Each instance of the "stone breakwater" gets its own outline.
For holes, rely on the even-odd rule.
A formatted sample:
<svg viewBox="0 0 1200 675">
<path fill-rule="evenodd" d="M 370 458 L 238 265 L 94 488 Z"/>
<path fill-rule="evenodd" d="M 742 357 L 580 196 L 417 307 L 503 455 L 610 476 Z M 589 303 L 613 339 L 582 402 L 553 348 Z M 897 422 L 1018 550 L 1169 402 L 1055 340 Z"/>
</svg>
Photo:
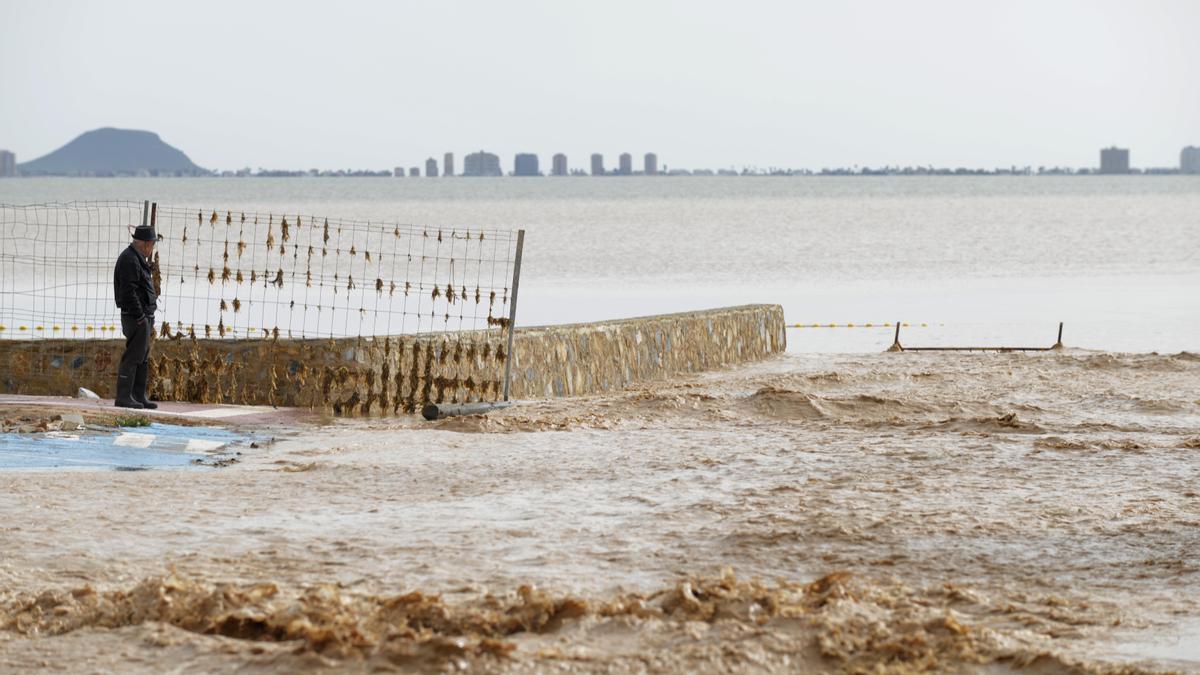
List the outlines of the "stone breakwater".
<svg viewBox="0 0 1200 675">
<path fill-rule="evenodd" d="M 372 416 L 414 412 L 427 403 L 462 402 L 500 399 L 508 357 L 506 333 L 498 331 L 311 340 L 271 339 L 253 340 L 157 339 L 151 362 L 151 396 L 161 400 L 311 407 L 347 416 Z M 518 399 L 563 397 L 613 391 L 643 383 L 762 359 L 785 351 L 786 334 L 782 308 L 776 304 L 744 306 L 592 323 L 517 329 L 514 336 L 511 397 Z M 110 399 L 123 340 L 40 340 L 36 341 L 0 341 L 0 361 L 6 366 L 0 377 L 0 392 L 36 395 L 71 395 L 82 385 Z"/>
</svg>

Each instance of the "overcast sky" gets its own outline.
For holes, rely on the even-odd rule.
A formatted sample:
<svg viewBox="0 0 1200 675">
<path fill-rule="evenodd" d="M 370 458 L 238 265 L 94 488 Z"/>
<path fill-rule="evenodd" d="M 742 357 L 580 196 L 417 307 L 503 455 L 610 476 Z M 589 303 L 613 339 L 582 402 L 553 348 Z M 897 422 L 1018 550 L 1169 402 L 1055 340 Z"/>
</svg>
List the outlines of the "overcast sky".
<svg viewBox="0 0 1200 675">
<path fill-rule="evenodd" d="M 499 154 L 508 169 L 514 152 L 536 152 L 547 169 L 551 153 L 566 152 L 572 167 L 585 168 L 588 153 L 603 152 L 610 167 L 620 152 L 658 152 L 661 163 L 679 167 L 771 166 L 797 168 L 886 164 L 955 166 L 1098 165 L 1098 148 L 1112 144 L 1131 148 L 1134 166 L 1175 166 L 1182 145 L 1200 145 L 1200 1 L 1018 0 L 893 0 L 848 2 L 651 0 L 422 2 L 225 2 L 71 2 L 55 0 L 0 0 L 0 144 L 26 161 L 52 151 L 83 131 L 104 126 L 153 130 L 205 168 L 388 168 L 483 148 Z"/>
</svg>

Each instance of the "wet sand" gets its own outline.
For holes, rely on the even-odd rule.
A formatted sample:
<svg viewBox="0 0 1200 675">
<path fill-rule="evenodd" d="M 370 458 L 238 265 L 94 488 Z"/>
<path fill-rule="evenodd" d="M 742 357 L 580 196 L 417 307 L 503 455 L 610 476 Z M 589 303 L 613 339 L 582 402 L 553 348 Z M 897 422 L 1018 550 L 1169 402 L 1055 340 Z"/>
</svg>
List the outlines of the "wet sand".
<svg viewBox="0 0 1200 675">
<path fill-rule="evenodd" d="M 220 470 L 128 472 L 99 471 L 3 473 L 0 484 L 0 670 L 18 672 L 43 667 L 72 672 L 477 670 L 483 672 L 914 672 L 1123 672 L 1200 671 L 1200 356 L 1067 352 L 1042 354 L 788 356 L 759 365 L 608 396 L 524 404 L 489 416 L 444 420 L 347 421 L 302 431 Z"/>
</svg>

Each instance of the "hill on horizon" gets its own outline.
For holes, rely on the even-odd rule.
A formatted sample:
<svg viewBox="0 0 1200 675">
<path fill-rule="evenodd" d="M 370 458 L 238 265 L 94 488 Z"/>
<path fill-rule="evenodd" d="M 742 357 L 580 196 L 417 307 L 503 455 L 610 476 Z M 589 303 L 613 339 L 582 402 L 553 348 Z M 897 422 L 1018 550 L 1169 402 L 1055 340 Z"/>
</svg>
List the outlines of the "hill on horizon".
<svg viewBox="0 0 1200 675">
<path fill-rule="evenodd" d="M 195 164 L 181 151 L 163 142 L 157 134 L 149 131 L 120 129 L 105 127 L 84 133 L 60 148 L 44 156 L 18 165 L 18 170 L 21 175 L 102 176 L 150 174 L 154 175 L 195 175 L 209 173 Z"/>
</svg>

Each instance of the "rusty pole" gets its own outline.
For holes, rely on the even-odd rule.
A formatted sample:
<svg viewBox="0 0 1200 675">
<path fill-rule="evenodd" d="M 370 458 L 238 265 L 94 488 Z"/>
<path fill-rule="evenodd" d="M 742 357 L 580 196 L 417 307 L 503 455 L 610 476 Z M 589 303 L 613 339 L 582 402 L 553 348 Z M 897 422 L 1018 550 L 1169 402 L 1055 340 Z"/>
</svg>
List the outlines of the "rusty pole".
<svg viewBox="0 0 1200 675">
<path fill-rule="evenodd" d="M 517 236 L 512 283 L 512 290 L 510 302 L 510 313 L 508 326 L 507 347 L 503 386 L 503 401 L 510 401 L 510 396 L 514 341 L 515 323 L 517 308 L 517 300 L 522 259 L 525 230 L 519 229 Z"/>
<path fill-rule="evenodd" d="M 893 345 L 888 348 L 887 352 L 899 352 L 904 350 L 899 340 L 900 334 L 901 322 L 897 321 L 895 325 L 895 333 Z"/>
</svg>

